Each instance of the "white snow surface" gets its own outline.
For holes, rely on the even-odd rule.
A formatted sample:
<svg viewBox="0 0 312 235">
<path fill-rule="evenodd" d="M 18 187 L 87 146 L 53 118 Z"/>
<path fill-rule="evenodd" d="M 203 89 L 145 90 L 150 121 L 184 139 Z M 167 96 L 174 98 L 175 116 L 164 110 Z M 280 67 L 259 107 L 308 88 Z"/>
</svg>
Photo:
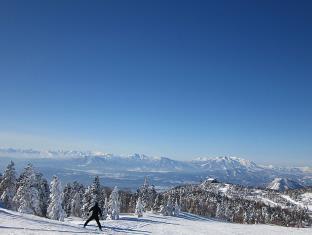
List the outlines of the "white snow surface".
<svg viewBox="0 0 312 235">
<path fill-rule="evenodd" d="M 49 234 L 138 234 L 174 234 L 189 235 L 194 234 L 198 235 L 203 234 L 237 234 L 241 235 L 248 234 L 258 235 L 267 234 L 312 234 L 312 228 L 288 228 L 279 226 L 267 225 L 247 225 L 228 223 L 205 218 L 187 213 L 181 213 L 179 217 L 163 216 L 150 213 L 145 213 L 143 218 L 138 218 L 132 214 L 122 214 L 119 220 L 109 220 L 101 221 L 103 228 L 102 233 L 98 230 L 94 221 L 90 222 L 87 228 L 83 228 L 83 223 L 82 219 L 76 218 L 68 218 L 63 222 L 56 221 L 44 218 L 12 211 L 0 208 L 0 234 L 7 234 L 11 235 L 20 234 L 26 235 Z"/>
</svg>

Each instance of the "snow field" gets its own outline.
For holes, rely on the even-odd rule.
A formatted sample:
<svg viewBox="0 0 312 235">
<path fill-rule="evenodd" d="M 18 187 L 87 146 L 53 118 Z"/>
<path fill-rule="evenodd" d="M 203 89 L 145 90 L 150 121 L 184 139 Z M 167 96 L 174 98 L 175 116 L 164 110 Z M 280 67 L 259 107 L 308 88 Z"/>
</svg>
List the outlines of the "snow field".
<svg viewBox="0 0 312 235">
<path fill-rule="evenodd" d="M 291 228 L 269 225 L 249 225 L 228 223 L 202 217 L 187 213 L 182 213 L 177 217 L 165 216 L 148 213 L 144 213 L 144 217 L 140 218 L 132 214 L 121 214 L 120 220 L 108 220 L 100 221 L 104 228 L 102 233 L 97 228 L 95 221 L 90 222 L 86 229 L 83 228 L 83 220 L 75 217 L 67 218 L 62 222 L 36 216 L 24 214 L 0 208 L 0 234 L 16 235 L 59 234 L 137 234 L 135 235 L 144 234 L 166 234 L 171 235 L 175 234 L 184 235 L 219 234 L 224 235 L 231 234 L 244 235 L 283 234 L 312 234 L 312 228 Z"/>
</svg>

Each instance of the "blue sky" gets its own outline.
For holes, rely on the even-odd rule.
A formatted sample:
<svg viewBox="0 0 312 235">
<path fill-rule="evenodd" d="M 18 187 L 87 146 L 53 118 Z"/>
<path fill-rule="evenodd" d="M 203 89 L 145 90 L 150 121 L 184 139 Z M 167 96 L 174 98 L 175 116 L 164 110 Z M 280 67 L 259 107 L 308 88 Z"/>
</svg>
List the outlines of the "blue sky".
<svg viewBox="0 0 312 235">
<path fill-rule="evenodd" d="M 9 1 L 0 2 L 0 146 L 42 149 L 89 149 L 124 154 L 137 152 L 186 160 L 201 156 L 218 156 L 223 155 L 238 156 L 262 163 L 267 162 L 283 164 L 312 165 L 312 5 L 310 1 L 103 1 Z"/>
</svg>

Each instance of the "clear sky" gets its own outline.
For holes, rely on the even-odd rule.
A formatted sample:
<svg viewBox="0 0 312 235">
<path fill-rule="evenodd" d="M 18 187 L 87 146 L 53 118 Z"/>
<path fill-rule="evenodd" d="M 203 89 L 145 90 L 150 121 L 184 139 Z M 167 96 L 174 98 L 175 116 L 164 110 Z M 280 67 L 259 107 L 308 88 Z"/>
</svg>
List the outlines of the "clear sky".
<svg viewBox="0 0 312 235">
<path fill-rule="evenodd" d="M 238 156 L 258 162 L 267 162 L 283 164 L 312 165 L 312 1 L 269 1 L 265 0 L 227 1 L 126 1 L 83 1 L 75 0 L 27 1 L 1 0 L 0 8 L 0 146 L 45 149 L 71 149 L 94 150 L 123 154 L 138 152 L 158 156 L 164 156 L 185 160 L 203 156 Z"/>
</svg>

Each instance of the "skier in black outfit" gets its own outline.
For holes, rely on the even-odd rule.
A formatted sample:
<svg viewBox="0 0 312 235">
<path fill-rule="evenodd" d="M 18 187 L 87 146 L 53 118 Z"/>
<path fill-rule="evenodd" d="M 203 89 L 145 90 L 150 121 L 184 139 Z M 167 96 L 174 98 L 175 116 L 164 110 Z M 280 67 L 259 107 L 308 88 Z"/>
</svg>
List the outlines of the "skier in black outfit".
<svg viewBox="0 0 312 235">
<path fill-rule="evenodd" d="M 102 231 L 102 227 L 99 221 L 98 213 L 99 214 L 102 216 L 102 212 L 98 205 L 97 201 L 95 204 L 89 211 L 90 213 L 92 210 L 92 214 L 91 215 L 87 220 L 84 225 L 85 228 L 89 222 L 94 219 L 97 223 L 98 226 L 101 231 Z"/>
</svg>

